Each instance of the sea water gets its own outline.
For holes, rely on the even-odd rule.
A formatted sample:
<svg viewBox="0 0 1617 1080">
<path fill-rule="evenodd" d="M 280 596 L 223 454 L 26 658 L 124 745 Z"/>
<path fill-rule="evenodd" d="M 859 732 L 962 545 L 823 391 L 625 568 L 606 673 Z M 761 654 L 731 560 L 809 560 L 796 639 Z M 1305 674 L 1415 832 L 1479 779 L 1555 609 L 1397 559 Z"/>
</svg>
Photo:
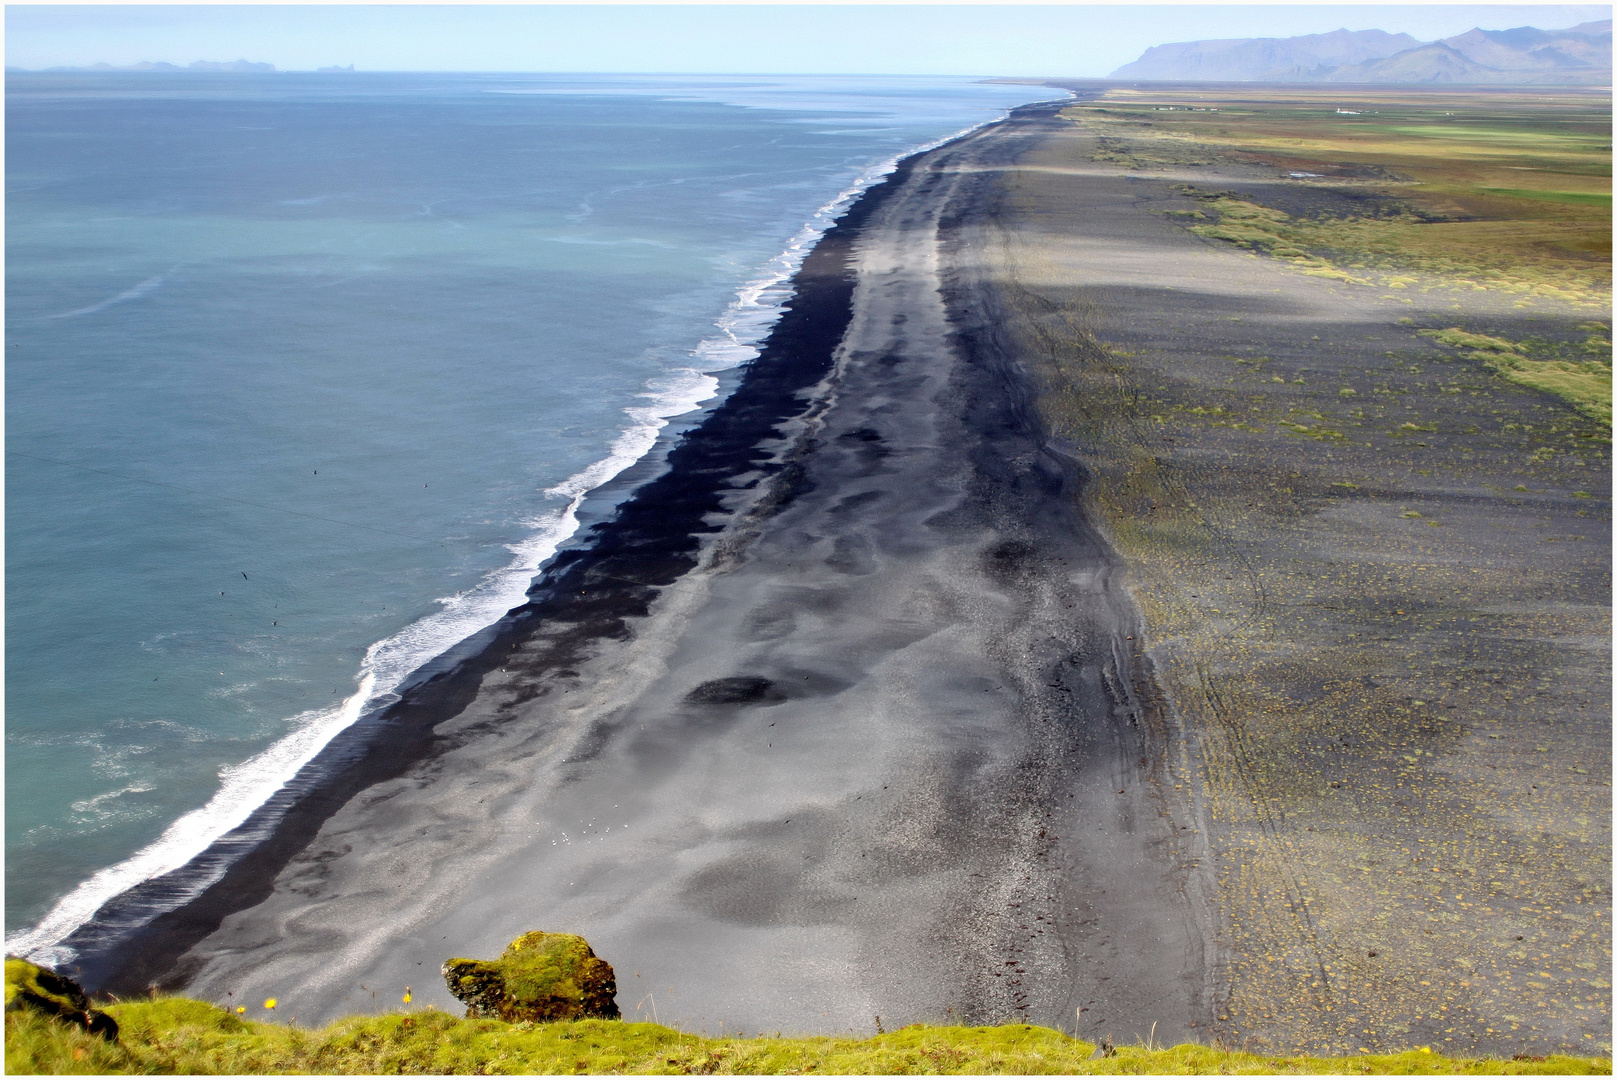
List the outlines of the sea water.
<svg viewBox="0 0 1617 1080">
<path fill-rule="evenodd" d="M 633 464 L 721 386 L 714 374 L 746 361 L 777 314 L 791 270 L 844 205 L 903 154 L 1057 93 L 1047 88 L 944 78 L 51 74 L 6 75 L 7 271 L 6 340 L 6 931 L 8 948 L 51 958 L 50 946 L 123 888 L 179 865 L 244 818 L 342 727 L 381 702 L 411 671 L 521 603 L 534 574 L 576 529 L 581 498 Z"/>
</svg>

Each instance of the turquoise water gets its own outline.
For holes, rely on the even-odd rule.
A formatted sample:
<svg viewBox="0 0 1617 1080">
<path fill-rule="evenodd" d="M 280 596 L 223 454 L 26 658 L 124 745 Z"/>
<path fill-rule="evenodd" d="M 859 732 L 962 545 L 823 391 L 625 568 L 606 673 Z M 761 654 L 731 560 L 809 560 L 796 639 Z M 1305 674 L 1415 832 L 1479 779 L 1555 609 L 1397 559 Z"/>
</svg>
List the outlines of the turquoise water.
<svg viewBox="0 0 1617 1080">
<path fill-rule="evenodd" d="M 708 398 L 774 319 L 786 276 L 841 205 L 896 157 L 1053 92 L 955 79 L 482 76 L 7 75 L 7 145 L 7 937 L 10 950 L 46 948 L 125 886 L 178 865 L 249 813 L 322 744 L 413 669 L 517 605 L 534 573 L 575 528 L 579 497 L 647 453 L 662 427 Z"/>
</svg>

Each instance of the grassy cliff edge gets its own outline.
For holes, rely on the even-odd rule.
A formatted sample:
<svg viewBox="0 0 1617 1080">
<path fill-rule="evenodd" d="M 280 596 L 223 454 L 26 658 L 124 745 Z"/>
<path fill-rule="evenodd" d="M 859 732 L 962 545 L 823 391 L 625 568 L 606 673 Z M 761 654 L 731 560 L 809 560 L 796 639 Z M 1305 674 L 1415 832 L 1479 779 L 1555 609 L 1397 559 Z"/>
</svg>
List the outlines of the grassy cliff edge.
<svg viewBox="0 0 1617 1080">
<path fill-rule="evenodd" d="M 62 1021 L 18 1011 L 6 1016 L 6 1070 L 12 1074 L 182 1073 L 187 1074 L 804 1074 L 1363 1074 L 1610 1074 L 1610 1061 L 1557 1056 L 1509 1060 L 1452 1058 L 1417 1047 L 1401 1053 L 1334 1058 L 1250 1053 L 1188 1044 L 1170 1048 L 1118 1047 L 1111 1056 L 1096 1056 L 1096 1045 L 1050 1029 L 1025 1025 L 968 1028 L 916 1025 L 866 1039 L 844 1036 L 711 1038 L 687 1034 L 657 1024 L 594 1020 L 535 1024 L 461 1019 L 433 1010 L 351 1017 L 319 1029 L 248 1020 L 206 1003 L 180 997 L 116 1003 L 107 1007 L 120 1026 L 119 1042 L 110 1042 Z"/>
</svg>

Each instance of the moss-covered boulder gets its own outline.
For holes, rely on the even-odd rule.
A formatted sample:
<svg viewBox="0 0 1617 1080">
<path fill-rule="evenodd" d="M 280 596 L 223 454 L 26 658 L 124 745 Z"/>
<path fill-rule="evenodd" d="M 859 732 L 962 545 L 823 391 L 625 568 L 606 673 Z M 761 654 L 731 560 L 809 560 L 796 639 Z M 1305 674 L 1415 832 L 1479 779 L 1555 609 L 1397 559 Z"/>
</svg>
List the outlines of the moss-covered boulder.
<svg viewBox="0 0 1617 1080">
<path fill-rule="evenodd" d="M 92 1007 L 86 994 L 75 982 L 48 969 L 21 958 L 8 956 L 5 961 L 5 1012 L 26 1010 L 66 1020 L 113 1041 L 117 1039 L 118 1025 L 110 1016 Z"/>
<path fill-rule="evenodd" d="M 610 965 L 596 956 L 586 941 L 577 935 L 534 931 L 513 941 L 497 961 L 484 961 L 457 958 L 446 961 L 441 969 L 451 994 L 467 1004 L 467 1018 L 501 1019 L 508 1022 L 573 1020 L 587 1018 L 618 1019 L 615 976 Z"/>
</svg>

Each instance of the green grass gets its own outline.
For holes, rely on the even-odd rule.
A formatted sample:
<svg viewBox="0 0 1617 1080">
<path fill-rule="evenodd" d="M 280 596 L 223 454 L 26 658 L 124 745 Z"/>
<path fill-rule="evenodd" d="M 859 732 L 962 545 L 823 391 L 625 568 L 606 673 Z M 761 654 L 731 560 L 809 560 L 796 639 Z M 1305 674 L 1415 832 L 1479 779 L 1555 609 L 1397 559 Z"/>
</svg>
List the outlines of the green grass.
<svg viewBox="0 0 1617 1080">
<path fill-rule="evenodd" d="M 810 1037 L 702 1038 L 655 1024 L 591 1020 L 542 1024 L 460 1019 L 434 1010 L 348 1018 L 317 1030 L 246 1020 L 203 1002 L 175 998 L 117 1003 L 107 1008 L 121 1026 L 116 1045 L 57 1020 L 17 1011 L 6 1016 L 7 1073 L 364 1074 L 536 1074 L 615 1073 L 656 1074 L 1158 1074 L 1482 1075 L 1493 1074 L 1610 1074 L 1610 1061 L 1557 1056 L 1509 1060 L 1452 1058 L 1417 1047 L 1400 1053 L 1333 1058 L 1247 1053 L 1187 1044 L 1171 1048 L 1119 1047 L 1111 1057 L 1095 1057 L 1093 1044 L 1036 1026 L 942 1027 L 915 1025 L 872 1038 Z"/>
<path fill-rule="evenodd" d="M 1505 379 L 1558 397 L 1568 402 L 1589 418 L 1599 421 L 1609 429 L 1612 421 L 1612 368 L 1597 361 L 1540 361 L 1494 354 L 1486 357 L 1487 365 Z"/>
<path fill-rule="evenodd" d="M 1609 149 L 1610 140 L 1596 133 L 1550 129 L 1538 124 L 1526 124 L 1514 126 L 1495 126 L 1461 120 L 1419 126 L 1360 122 L 1354 126 L 1359 132 L 1394 135 L 1422 139 L 1437 140 L 1467 146 L 1507 147 L 1511 152 L 1548 153 L 1557 155 L 1600 154 Z"/>
<path fill-rule="evenodd" d="M 1426 224 L 1410 217 L 1329 219 L 1301 218 L 1221 192 L 1209 192 L 1188 185 L 1181 188 L 1217 217 L 1215 221 L 1187 225 L 1190 232 L 1285 260 L 1306 274 L 1392 289 L 1476 289 L 1513 293 L 1525 298 L 1544 297 L 1578 303 L 1606 302 L 1610 295 L 1599 275 L 1539 264 L 1511 255 L 1508 248 L 1490 251 L 1486 235 L 1455 244 L 1445 230 L 1460 228 L 1475 232 L 1471 225 Z"/>
<path fill-rule="evenodd" d="M 1610 206 L 1612 201 L 1611 193 L 1574 192 L 1507 188 L 1482 187 L 1477 190 L 1490 194 L 1529 199 L 1593 206 Z"/>
</svg>

